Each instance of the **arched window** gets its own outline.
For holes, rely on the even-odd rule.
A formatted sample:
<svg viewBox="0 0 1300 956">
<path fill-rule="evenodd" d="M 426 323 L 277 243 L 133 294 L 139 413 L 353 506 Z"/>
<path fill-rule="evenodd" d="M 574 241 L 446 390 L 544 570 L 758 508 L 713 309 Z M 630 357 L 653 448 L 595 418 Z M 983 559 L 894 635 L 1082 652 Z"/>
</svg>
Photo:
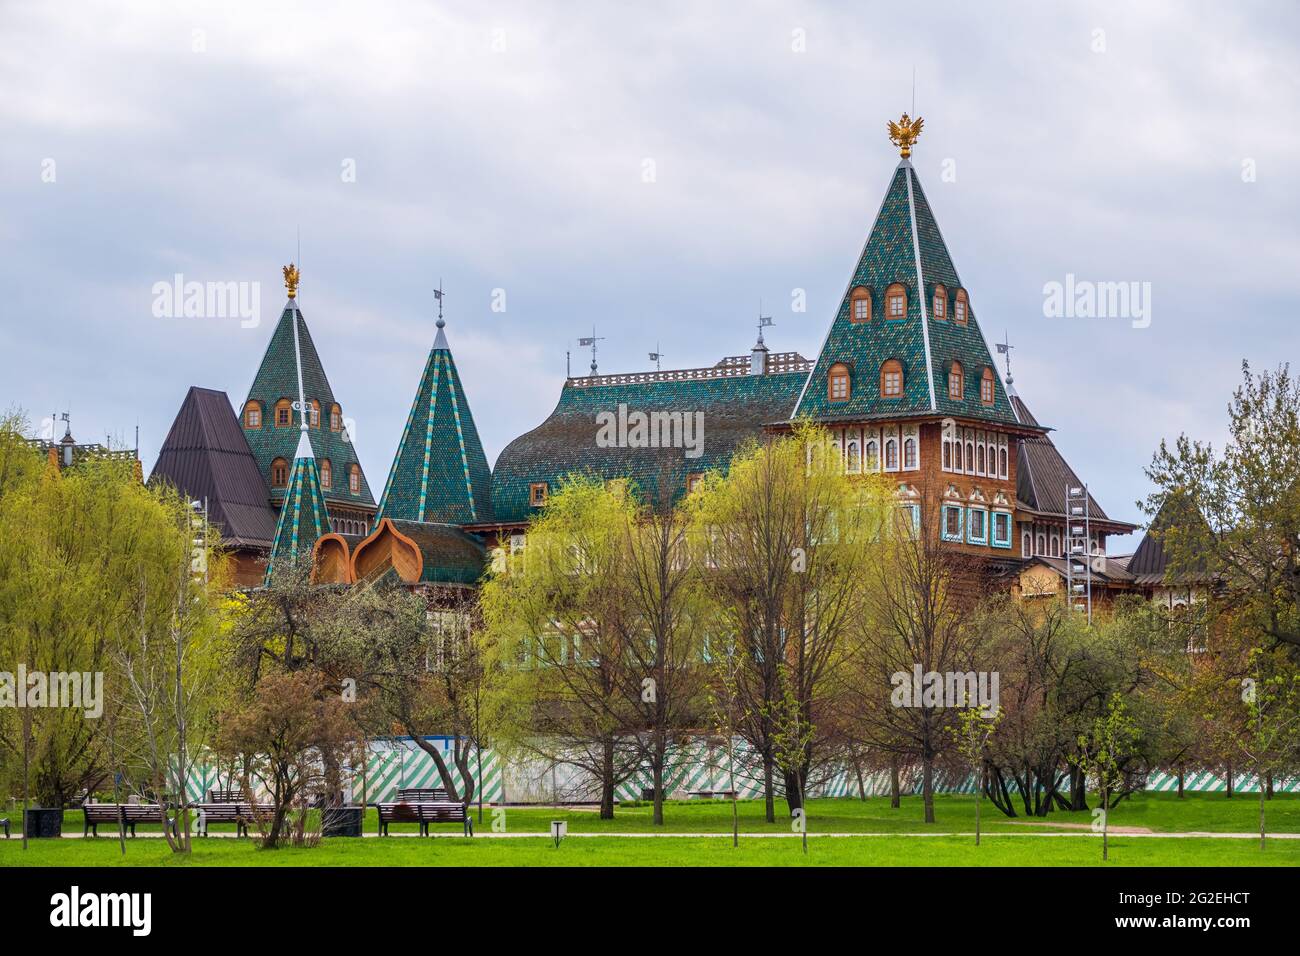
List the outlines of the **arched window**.
<svg viewBox="0 0 1300 956">
<path fill-rule="evenodd" d="M 308 402 L 310 412 L 309 425 L 315 428 L 319 428 L 321 423 L 321 408 L 318 400 L 313 399 Z"/>
<path fill-rule="evenodd" d="M 869 288 L 860 286 L 853 289 L 850 298 L 850 320 L 854 323 L 865 323 L 871 321 L 871 294 Z"/>
<path fill-rule="evenodd" d="M 1061 544 L 1059 534 L 1053 533 L 1050 540 L 1052 557 L 1061 557 Z"/>
<path fill-rule="evenodd" d="M 1035 553 L 1041 555 L 1046 555 L 1047 551 L 1046 544 L 1046 537 L 1044 533 L 1039 532 L 1036 537 L 1036 549 Z"/>
<path fill-rule="evenodd" d="M 323 490 L 330 490 L 332 486 L 332 467 L 329 459 L 323 459 L 320 464 L 320 482 Z"/>
<path fill-rule="evenodd" d="M 915 438 L 909 437 L 904 440 L 903 447 L 904 470 L 914 470 L 917 466 L 917 443 Z"/>
<path fill-rule="evenodd" d="M 1006 448 L 999 448 L 999 476 L 1005 479 L 1008 475 L 1008 452 Z"/>
<path fill-rule="evenodd" d="M 361 489 L 361 471 L 358 464 L 354 463 L 349 466 L 349 491 L 353 494 L 359 494 Z"/>
<path fill-rule="evenodd" d="M 952 443 L 946 440 L 943 442 L 942 461 L 943 470 L 952 470 Z"/>
<path fill-rule="evenodd" d="M 961 400 L 964 393 L 963 369 L 959 361 L 953 361 L 950 367 L 948 375 L 948 388 L 949 398 L 955 400 Z"/>
<path fill-rule="evenodd" d="M 1031 532 L 1025 531 L 1022 535 L 1022 556 L 1027 557 L 1032 556 L 1033 552 L 1032 537 Z"/>
<path fill-rule="evenodd" d="M 986 367 L 983 371 L 981 378 L 980 390 L 981 402 L 985 405 L 992 405 L 994 402 L 994 378 L 992 370 Z"/>
<path fill-rule="evenodd" d="M 276 402 L 274 423 L 276 427 L 287 427 L 292 425 L 292 403 L 288 398 L 283 398 Z"/>
<path fill-rule="evenodd" d="M 339 432 L 342 428 L 342 422 L 341 409 L 338 404 L 332 404 L 330 411 L 330 430 L 334 432 Z"/>
<path fill-rule="evenodd" d="M 857 440 L 851 440 L 847 443 L 846 450 L 846 467 L 848 472 L 853 473 L 857 473 L 861 471 L 861 459 L 859 446 Z"/>
<path fill-rule="evenodd" d="M 885 470 L 898 470 L 898 444 L 895 438 L 890 438 L 885 441 Z"/>
<path fill-rule="evenodd" d="M 864 466 L 866 471 L 879 471 L 879 464 L 878 446 L 875 439 L 870 439 L 865 443 Z"/>
<path fill-rule="evenodd" d="M 244 411 L 244 427 L 251 429 L 260 429 L 262 425 L 262 409 L 260 403 L 256 401 L 249 401 L 246 405 Z"/>
<path fill-rule="evenodd" d="M 894 283 L 887 288 L 885 297 L 886 305 L 886 318 L 892 320 L 900 320 L 906 318 L 907 308 L 907 300 L 905 287 L 900 283 Z"/>
<path fill-rule="evenodd" d="M 903 370 L 900 362 L 894 358 L 883 363 L 881 370 L 881 395 L 886 398 L 903 396 Z"/>
<path fill-rule="evenodd" d="M 843 363 L 835 363 L 830 368 L 828 375 L 828 400 L 833 403 L 848 401 L 850 394 L 849 368 Z"/>
<path fill-rule="evenodd" d="M 969 309 L 969 303 L 966 291 L 963 289 L 959 289 L 956 294 L 954 305 L 953 316 L 954 320 L 960 324 L 967 324 Z"/>
<path fill-rule="evenodd" d="M 278 488 L 282 488 L 287 485 L 289 468 L 287 461 L 282 458 L 275 458 L 271 465 L 271 481 L 272 487 Z"/>
<path fill-rule="evenodd" d="M 977 460 L 976 473 L 982 476 L 985 472 L 985 446 L 981 443 L 977 448 Z"/>
<path fill-rule="evenodd" d="M 936 285 L 933 298 L 932 313 L 933 318 L 940 320 L 946 320 L 947 316 L 947 294 L 945 289 L 941 286 Z"/>
</svg>

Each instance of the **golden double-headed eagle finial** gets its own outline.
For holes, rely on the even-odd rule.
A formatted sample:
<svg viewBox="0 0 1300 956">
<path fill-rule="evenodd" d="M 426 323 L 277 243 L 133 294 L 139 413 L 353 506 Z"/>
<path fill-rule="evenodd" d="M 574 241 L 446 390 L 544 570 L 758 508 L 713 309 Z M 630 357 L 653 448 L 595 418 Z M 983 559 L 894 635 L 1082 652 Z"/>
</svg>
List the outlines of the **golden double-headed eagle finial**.
<svg viewBox="0 0 1300 956">
<path fill-rule="evenodd" d="M 289 298 L 296 298 L 296 294 L 300 276 L 299 270 L 292 262 L 288 265 L 283 267 L 283 275 Z"/>
<path fill-rule="evenodd" d="M 913 121 L 905 111 L 898 122 L 888 121 L 888 129 L 891 142 L 899 147 L 901 157 L 906 158 L 910 157 L 912 146 L 919 137 L 923 126 L 923 119 L 919 116 Z"/>
</svg>

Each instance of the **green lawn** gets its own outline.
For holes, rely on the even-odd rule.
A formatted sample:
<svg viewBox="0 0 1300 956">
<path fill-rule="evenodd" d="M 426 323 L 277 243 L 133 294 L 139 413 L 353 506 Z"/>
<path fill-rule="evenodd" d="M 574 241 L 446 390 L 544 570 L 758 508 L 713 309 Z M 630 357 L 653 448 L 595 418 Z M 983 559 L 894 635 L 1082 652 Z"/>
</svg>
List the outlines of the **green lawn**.
<svg viewBox="0 0 1300 956">
<path fill-rule="evenodd" d="M 259 851 L 251 841 L 197 840 L 193 861 L 173 861 L 161 840 L 131 840 L 123 860 L 111 827 L 97 840 L 34 841 L 25 856 L 17 839 L 0 843 L 0 866 L 29 865 L 726 865 L 1086 865 L 1101 855 L 1097 839 L 1083 834 L 1092 822 L 1092 813 L 1053 813 L 1041 820 L 1007 819 L 985 801 L 981 816 L 988 842 L 977 849 L 969 837 L 815 839 L 806 861 L 797 840 L 752 839 L 735 851 L 727 839 L 632 839 L 616 837 L 569 839 L 558 851 L 545 839 L 332 840 L 313 850 Z M 1124 802 L 1112 812 L 1112 862 L 1118 865 L 1300 865 L 1300 841 L 1273 841 L 1263 854 L 1251 840 L 1159 839 L 1124 836 L 1123 828 L 1141 828 L 1152 833 L 1205 832 L 1254 832 L 1257 828 L 1257 798 L 1193 793 L 1179 801 L 1175 795 L 1147 793 Z M 666 827 L 653 828 L 649 805 L 618 807 L 614 820 L 601 821 L 594 809 L 504 808 L 506 833 L 547 834 L 552 819 L 567 819 L 571 833 L 727 833 L 731 826 L 731 805 L 725 801 L 670 802 L 665 809 Z M 809 833 L 967 833 L 974 829 L 974 800 L 970 795 L 942 795 L 936 798 L 937 823 L 924 825 L 920 797 L 906 797 L 897 811 L 884 798 L 817 800 L 809 802 Z M 1300 832 L 1300 795 L 1279 795 L 1267 803 L 1270 833 Z M 739 802 L 741 834 L 791 833 L 780 802 L 776 824 L 764 822 L 762 801 Z M 1006 835 L 1039 831 L 1080 832 L 1080 836 L 1012 838 Z M 81 833 L 80 812 L 65 813 L 64 833 Z M 493 831 L 494 809 L 487 807 L 479 833 Z M 373 809 L 367 813 L 366 833 L 378 830 Z M 392 832 L 415 832 L 415 824 L 392 826 Z M 456 826 L 442 826 L 435 831 L 455 834 Z"/>
<path fill-rule="evenodd" d="M 192 858 L 173 857 L 162 840 L 130 841 L 123 857 L 115 840 L 33 841 L 25 855 L 18 841 L 0 842 L 0 866 L 280 866 L 705 866 L 750 865 L 777 866 L 982 866 L 1101 866 L 1099 840 L 1087 837 L 1022 838 L 994 835 L 977 848 L 966 838 L 855 837 L 812 839 L 807 857 L 796 839 L 743 838 L 737 849 L 725 838 L 569 838 L 557 849 L 547 837 L 502 840 L 454 839 L 329 840 L 312 849 L 258 850 L 251 841 L 216 839 L 196 843 Z M 1112 840 L 1110 866 L 1300 866 L 1300 841 L 1277 841 L 1261 853 L 1256 842 L 1240 840 L 1118 837 Z"/>
</svg>

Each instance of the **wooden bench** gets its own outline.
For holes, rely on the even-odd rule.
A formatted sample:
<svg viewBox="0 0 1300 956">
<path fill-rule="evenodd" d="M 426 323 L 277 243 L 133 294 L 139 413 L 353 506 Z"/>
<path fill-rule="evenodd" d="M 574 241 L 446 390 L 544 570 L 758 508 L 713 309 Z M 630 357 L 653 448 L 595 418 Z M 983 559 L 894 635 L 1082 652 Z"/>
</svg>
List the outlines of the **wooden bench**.
<svg viewBox="0 0 1300 956">
<path fill-rule="evenodd" d="M 234 803 L 247 802 L 243 791 L 239 789 L 210 789 L 208 792 L 208 802 L 216 804 Z"/>
<path fill-rule="evenodd" d="M 706 799 L 722 798 L 725 799 L 735 799 L 737 795 L 735 790 L 697 790 L 688 792 L 690 796 Z"/>
<path fill-rule="evenodd" d="M 388 836 L 388 824 L 395 822 L 414 822 L 419 824 L 420 836 L 428 836 L 430 823 L 461 823 L 465 836 L 473 836 L 473 827 L 471 819 L 463 803 L 445 801 L 435 801 L 381 803 L 377 804 L 380 836 Z"/>
<path fill-rule="evenodd" d="M 452 802 L 448 791 L 444 788 L 399 788 L 397 792 L 398 802 L 410 803 L 425 802 Z"/>
<path fill-rule="evenodd" d="M 136 834 L 135 829 L 137 823 L 163 823 L 163 812 L 159 805 L 141 804 L 111 804 L 85 803 L 82 808 L 84 816 L 83 837 L 88 834 L 97 838 L 97 825 L 125 825 L 133 838 Z M 174 818 L 166 817 L 165 827 L 175 831 L 178 825 Z"/>
<path fill-rule="evenodd" d="M 255 819 L 255 812 L 270 813 L 275 809 L 270 805 L 253 805 L 246 802 L 230 802 L 208 803 L 194 805 L 191 809 L 198 813 L 198 834 L 207 838 L 209 825 L 213 823 L 235 823 L 237 836 L 248 836 L 248 824 Z"/>
</svg>

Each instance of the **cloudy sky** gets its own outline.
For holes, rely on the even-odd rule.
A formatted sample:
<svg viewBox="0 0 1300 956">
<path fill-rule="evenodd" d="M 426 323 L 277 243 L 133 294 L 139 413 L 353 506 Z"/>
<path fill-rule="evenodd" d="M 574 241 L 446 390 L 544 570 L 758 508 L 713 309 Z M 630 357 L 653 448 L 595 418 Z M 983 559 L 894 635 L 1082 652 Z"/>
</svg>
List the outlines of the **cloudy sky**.
<svg viewBox="0 0 1300 956">
<path fill-rule="evenodd" d="M 1300 203 L 1300 16 L 1291 4 L 660 3 L 634 11 L 597 3 L 0 3 L 0 406 L 24 408 L 34 422 L 69 409 L 80 441 L 139 435 L 147 470 L 189 385 L 222 389 L 242 403 L 284 298 L 279 267 L 302 253 L 301 303 L 373 487 L 381 487 L 434 331 L 433 287 L 446 284 L 449 338 L 490 460 L 555 405 L 571 348 L 575 370 L 591 361 L 574 342 L 598 328 L 601 371 L 644 370 L 657 343 L 671 367 L 706 366 L 751 346 L 759 303 L 776 319 L 768 344 L 814 357 L 898 158 L 884 124 L 914 104 L 926 127 L 913 159 L 989 340 L 1011 336 L 1016 387 L 1112 515 L 1137 520 L 1144 466 L 1161 437 L 1186 432 L 1218 440 L 1243 358 L 1261 367 L 1296 358 Z M 1150 283 L 1150 320 L 1045 317 L 1044 284 L 1078 280 Z M 260 319 L 155 317 L 154 286 L 180 273 L 186 281 L 247 283 L 260 291 Z"/>
</svg>

